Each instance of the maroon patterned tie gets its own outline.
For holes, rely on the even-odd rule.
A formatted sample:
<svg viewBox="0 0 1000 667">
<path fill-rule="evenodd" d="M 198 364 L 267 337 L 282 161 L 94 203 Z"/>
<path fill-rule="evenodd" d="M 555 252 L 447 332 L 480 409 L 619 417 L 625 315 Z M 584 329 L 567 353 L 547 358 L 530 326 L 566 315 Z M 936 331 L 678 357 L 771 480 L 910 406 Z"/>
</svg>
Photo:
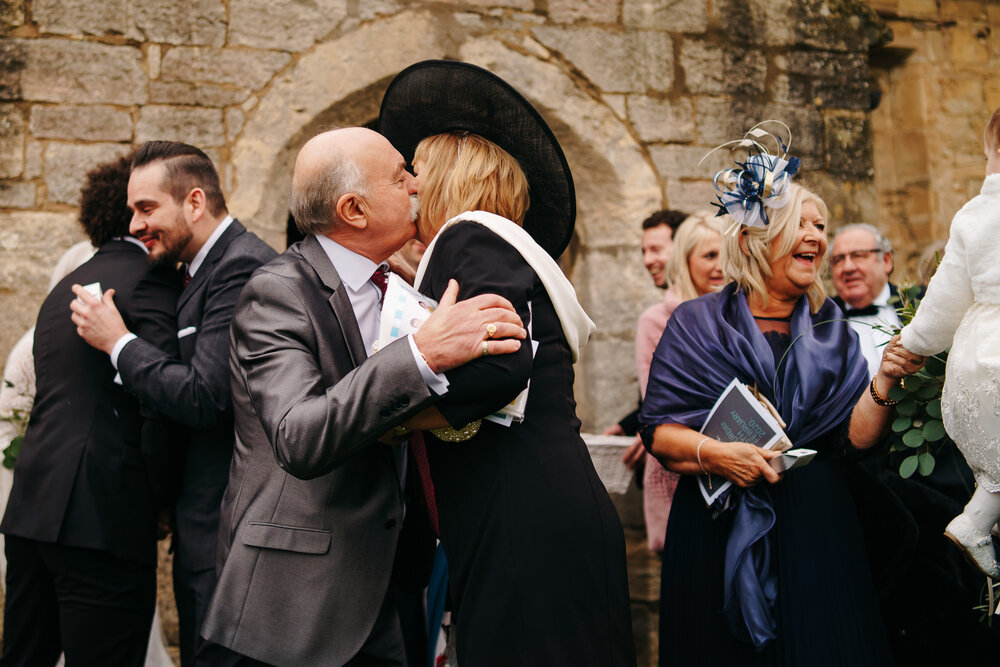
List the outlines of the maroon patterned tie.
<svg viewBox="0 0 1000 667">
<path fill-rule="evenodd" d="M 380 290 L 384 297 L 387 288 L 388 270 L 385 266 L 381 265 L 377 267 L 370 279 Z"/>
<path fill-rule="evenodd" d="M 182 283 L 182 288 L 186 288 L 190 282 L 191 278 L 191 276 L 189 272 L 185 271 L 185 272 Z"/>
<path fill-rule="evenodd" d="M 429 468 L 429 463 L 422 432 L 416 431 L 409 436 L 409 450 L 415 463 L 423 493 L 423 497 L 435 536 L 439 536 L 438 519 L 434 490 Z M 369 279 L 380 289 L 384 298 L 387 287 L 388 269 L 384 266 L 380 265 Z"/>
</svg>

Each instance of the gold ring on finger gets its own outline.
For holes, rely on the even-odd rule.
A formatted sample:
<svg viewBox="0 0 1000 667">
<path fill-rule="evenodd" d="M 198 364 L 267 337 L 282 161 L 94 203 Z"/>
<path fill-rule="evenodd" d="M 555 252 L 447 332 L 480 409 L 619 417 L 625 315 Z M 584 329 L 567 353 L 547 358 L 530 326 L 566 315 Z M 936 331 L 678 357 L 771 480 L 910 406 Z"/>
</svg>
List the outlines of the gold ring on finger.
<svg viewBox="0 0 1000 667">
<path fill-rule="evenodd" d="M 486 332 L 487 338 L 493 338 L 496 334 L 498 330 L 496 323 L 489 323 L 486 327 Z"/>
<path fill-rule="evenodd" d="M 489 350 L 487 341 L 483 341 L 482 344 L 482 356 L 485 357 L 489 355 Z"/>
</svg>

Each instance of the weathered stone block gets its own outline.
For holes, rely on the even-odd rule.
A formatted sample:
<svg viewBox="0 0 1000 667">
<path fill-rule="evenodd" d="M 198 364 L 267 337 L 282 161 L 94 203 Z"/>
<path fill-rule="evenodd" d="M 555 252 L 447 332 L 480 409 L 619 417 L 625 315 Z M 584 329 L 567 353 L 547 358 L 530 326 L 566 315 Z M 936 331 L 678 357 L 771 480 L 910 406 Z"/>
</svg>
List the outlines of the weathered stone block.
<svg viewBox="0 0 1000 667">
<path fill-rule="evenodd" d="M 917 18 L 934 19 L 939 17 L 939 9 L 937 0 L 897 0 L 897 12 L 899 16 L 909 18 Z"/>
<path fill-rule="evenodd" d="M 291 60 L 291 56 L 285 53 L 280 53 L 239 49 L 219 49 L 200 47 L 174 47 L 163 56 L 161 67 L 161 77 L 163 81 L 226 84 L 239 87 L 247 87 L 254 90 L 262 87 L 282 68 Z"/>
<path fill-rule="evenodd" d="M 594 23 L 612 23 L 617 22 L 621 0 L 548 0 L 548 14 L 551 20 L 560 23 L 572 23 L 580 20 Z"/>
<path fill-rule="evenodd" d="M 980 36 L 978 31 L 967 25 L 961 25 L 946 29 L 946 35 L 949 42 L 949 51 L 951 59 L 957 64 L 986 64 L 989 58 L 986 36 Z"/>
<path fill-rule="evenodd" d="M 779 74 L 775 74 L 771 86 L 771 95 L 774 102 L 793 105 L 808 104 L 812 101 L 810 80 L 802 76 Z"/>
<path fill-rule="evenodd" d="M 24 169 L 25 146 L 24 119 L 19 109 L 13 105 L 0 105 L 0 178 L 13 178 L 19 176 Z"/>
<path fill-rule="evenodd" d="M 224 3 L 214 0 L 142 0 L 133 4 L 135 26 L 147 41 L 174 44 L 221 46 L 225 43 L 226 29 L 226 19 Z"/>
<path fill-rule="evenodd" d="M 13 208 L 33 208 L 35 204 L 35 200 L 36 188 L 35 184 L 27 182 L 0 182 L 0 207 Z"/>
<path fill-rule="evenodd" d="M 83 239 L 74 212 L 57 212 L 8 211 L 0 214 L 0 309 L 4 314 L 4 324 L 0 329 L 0 358 L 5 359 L 16 340 L 35 323 L 40 305 L 46 293 L 51 272 L 62 253 L 73 244 Z"/>
<path fill-rule="evenodd" d="M 714 152 L 712 146 L 688 145 L 654 145 L 647 148 L 661 178 L 670 179 L 711 179 L 717 172 L 734 166 L 730 151 L 723 149 Z"/>
<path fill-rule="evenodd" d="M 111 106 L 93 106 L 71 105 L 50 106 L 34 105 L 31 110 L 29 129 L 35 138 L 73 139 L 84 141 L 129 141 L 132 135 L 132 120 L 129 112 Z"/>
<path fill-rule="evenodd" d="M 24 43 L 14 40 L 0 40 L 0 100 L 20 101 L 22 97 L 21 79 L 27 56 Z"/>
<path fill-rule="evenodd" d="M 125 34 L 128 27 L 128 3 L 124 0 L 103 0 L 99 3 L 86 0 L 32 0 L 32 17 L 42 32 L 72 35 L 86 35 Z"/>
<path fill-rule="evenodd" d="M 596 334 L 581 353 L 580 373 L 575 388 L 575 394 L 578 405 L 577 413 L 583 424 L 583 431 L 600 432 L 634 410 L 638 403 L 638 384 L 635 378 L 634 340 L 608 339 Z M 638 319 L 637 311 L 633 316 Z"/>
<path fill-rule="evenodd" d="M 828 207 L 830 215 L 830 221 L 835 228 L 853 222 L 868 222 L 880 226 L 890 224 L 888 219 L 878 217 L 878 197 L 872 180 L 848 180 L 823 171 L 808 171 L 796 177 L 797 182 L 821 197 Z"/>
<path fill-rule="evenodd" d="M 25 0 L 0 0 L 0 36 L 9 30 L 23 24 L 25 19 Z"/>
<path fill-rule="evenodd" d="M 42 142 L 31 140 L 29 139 L 26 146 L 25 153 L 24 179 L 31 179 L 38 178 L 42 173 Z"/>
<path fill-rule="evenodd" d="M 759 95 L 764 91 L 767 68 L 767 59 L 760 51 L 723 47 L 693 39 L 685 39 L 681 47 L 680 62 L 683 69 L 687 88 L 692 93 L 703 94 Z"/>
<path fill-rule="evenodd" d="M 246 100 L 250 93 L 247 89 L 229 85 L 223 85 L 207 83 L 199 84 L 178 81 L 174 82 L 150 81 L 150 104 L 175 104 L 210 107 L 222 107 L 240 104 Z"/>
<path fill-rule="evenodd" d="M 557 28 L 546 26 L 532 27 L 533 34 L 547 48 L 560 52 L 577 67 L 592 82 L 604 92 L 624 92 L 643 93 L 649 90 L 666 91 L 672 87 L 674 63 L 672 40 L 666 33 L 643 31 L 630 31 L 623 34 L 595 27 L 567 28 Z"/>
<path fill-rule="evenodd" d="M 627 98 L 628 116 L 640 138 L 647 142 L 663 141 L 676 142 L 686 142 L 694 139 L 694 129 L 693 106 L 690 99 L 656 99 L 642 95 L 632 95 Z"/>
<path fill-rule="evenodd" d="M 710 181 L 695 181 L 670 179 L 666 181 L 665 194 L 665 199 L 670 209 L 691 213 L 702 211 L 715 211 L 712 205 L 716 200 L 716 192 Z"/>
<path fill-rule="evenodd" d="M 80 189 L 85 181 L 86 173 L 100 163 L 106 162 L 125 154 L 129 149 L 128 145 L 108 143 L 88 144 L 73 144 L 50 142 L 45 149 L 45 181 L 48 201 L 74 205 L 79 205 Z"/>
<path fill-rule="evenodd" d="M 142 68 L 140 49 L 130 46 L 112 46 L 90 42 L 48 39 L 44 40 L 15 40 L 23 48 L 24 64 L 20 79 L 21 94 L 24 100 L 92 104 L 106 103 L 128 105 L 145 103 L 146 99 L 146 76 Z"/>
<path fill-rule="evenodd" d="M 763 106 L 754 102 L 745 97 L 740 96 L 735 98 L 719 97 L 694 97 L 697 142 L 702 145 L 713 146 L 742 137 L 745 132 L 757 122 L 768 117 L 764 115 Z"/>
<path fill-rule="evenodd" d="M 242 110 L 236 108 L 232 108 L 225 111 L 226 135 L 228 140 L 233 142 L 242 129 L 245 119 L 245 115 Z"/>
<path fill-rule="evenodd" d="M 347 15 L 347 0 L 317 0 L 307 3 L 295 3 L 294 9 L 285 3 L 276 3 L 269 0 L 230 0 L 230 43 L 268 49 L 279 49 L 291 51 L 301 51 L 310 47 L 319 39 L 331 32 Z"/>
<path fill-rule="evenodd" d="M 180 107 L 149 105 L 141 109 L 140 118 L 136 126 L 136 143 L 154 140 L 168 140 L 185 142 L 200 147 L 221 146 L 225 144 L 225 136 L 222 111 L 218 109 L 206 109 L 194 107 Z"/>
<path fill-rule="evenodd" d="M 705 32 L 708 26 L 708 10 L 706 0 L 623 0 L 623 23 L 630 28 L 648 28 L 676 32 L 699 34 Z"/>
<path fill-rule="evenodd" d="M 827 169 L 831 174 L 855 178 L 872 178 L 872 149 L 870 129 L 866 115 L 859 112 L 825 112 L 823 116 L 824 120 L 824 138 Z"/>
<path fill-rule="evenodd" d="M 940 16 L 945 19 L 960 20 L 987 20 L 987 10 L 986 3 L 972 0 L 941 0 L 940 5 Z"/>
<path fill-rule="evenodd" d="M 471 6 L 494 8 L 499 9 L 504 8 L 508 8 L 525 11 L 530 11 L 534 9 L 534 0 L 443 0 L 442 4 L 447 4 Z"/>
<path fill-rule="evenodd" d="M 711 3 L 712 11 L 709 19 L 719 24 L 730 43 L 775 46 L 789 46 L 797 41 L 797 22 L 790 17 L 796 15 L 796 0 L 774 0 L 770 2 L 747 2 L 740 0 L 719 0 Z"/>
<path fill-rule="evenodd" d="M 404 3 L 397 0 L 369 0 L 363 3 L 358 3 L 357 10 L 357 18 L 363 21 L 367 21 L 382 16 L 389 16 L 400 12 L 404 7 Z"/>
<path fill-rule="evenodd" d="M 777 104 L 770 104 L 764 107 L 761 117 L 748 125 L 745 129 L 749 129 L 754 123 L 766 120 L 778 120 L 784 122 L 789 128 L 791 132 L 790 154 L 802 158 L 806 169 L 818 168 L 819 164 L 808 158 L 821 156 L 823 151 L 823 117 L 816 108 L 809 106 L 792 106 Z M 780 133 L 776 126 L 768 126 L 768 131 Z"/>
</svg>

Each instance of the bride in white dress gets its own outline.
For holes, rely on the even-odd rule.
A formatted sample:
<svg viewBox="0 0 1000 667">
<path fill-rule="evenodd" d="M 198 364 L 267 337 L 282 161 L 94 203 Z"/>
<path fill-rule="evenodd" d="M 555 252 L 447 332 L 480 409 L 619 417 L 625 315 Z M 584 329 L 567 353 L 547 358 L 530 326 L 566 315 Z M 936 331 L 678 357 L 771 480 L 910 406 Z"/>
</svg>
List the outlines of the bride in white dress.
<svg viewBox="0 0 1000 667">
<path fill-rule="evenodd" d="M 943 260 L 933 278 L 913 320 L 902 331 L 901 342 L 908 351 L 925 356 L 939 353 L 950 345 L 942 403 L 942 416 L 945 427 L 971 468 L 977 483 L 977 489 L 964 511 L 949 524 L 945 532 L 985 574 L 995 579 L 1000 578 L 1000 569 L 989 532 L 1000 517 L 1000 260 L 1000 111 L 998 107 L 987 124 L 984 140 L 987 162 L 986 177 L 980 193 L 962 207 L 954 217 Z"/>
</svg>

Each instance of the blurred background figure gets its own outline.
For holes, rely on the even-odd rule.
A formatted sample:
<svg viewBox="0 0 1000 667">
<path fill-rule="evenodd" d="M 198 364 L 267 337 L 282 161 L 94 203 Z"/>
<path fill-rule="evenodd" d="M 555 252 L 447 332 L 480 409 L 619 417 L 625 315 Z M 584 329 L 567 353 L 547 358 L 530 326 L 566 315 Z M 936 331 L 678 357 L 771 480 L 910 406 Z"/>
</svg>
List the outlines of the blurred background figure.
<svg viewBox="0 0 1000 667">
<path fill-rule="evenodd" d="M 689 215 L 679 211 L 664 209 L 655 212 L 642 221 L 641 251 L 643 263 L 658 288 L 667 290 L 667 269 L 671 260 L 675 232 Z M 636 436 L 636 440 L 632 447 L 626 450 L 622 460 L 630 468 L 639 468 L 645 460 L 645 453 L 641 441 L 637 438 L 639 406 L 617 423 L 603 430 L 605 435 L 619 435 Z M 641 317 L 652 311 L 657 312 L 664 307 L 662 303 L 650 307 Z M 664 297 L 665 301 L 676 304 L 672 295 L 665 293 Z M 640 383 L 645 382 L 644 378 L 640 378 Z M 654 315 L 658 320 L 662 315 Z"/>
<path fill-rule="evenodd" d="M 875 328 L 875 324 L 898 329 L 900 322 L 896 309 L 898 305 L 898 287 L 888 281 L 894 267 L 892 245 L 875 226 L 865 223 L 857 223 L 842 227 L 834 238 L 830 253 L 830 263 L 836 296 L 833 300 L 844 311 L 852 329 L 858 336 L 862 351 L 867 361 L 870 376 L 874 376 L 880 365 L 883 349 L 891 335 Z"/>
<path fill-rule="evenodd" d="M 722 232 L 730 220 L 729 216 L 717 217 L 715 211 L 705 210 L 696 213 L 686 219 L 675 232 L 667 272 L 667 288 L 664 300 L 646 310 L 640 317 L 637 328 L 635 347 L 640 396 L 644 396 L 653 355 L 672 312 L 680 303 L 721 289 L 724 283 L 721 260 Z M 662 552 L 670 505 L 679 476 L 663 467 L 655 458 L 648 458 L 643 473 L 643 504 L 649 547 L 653 552 Z M 639 456 L 646 457 L 639 439 Z"/>
</svg>

